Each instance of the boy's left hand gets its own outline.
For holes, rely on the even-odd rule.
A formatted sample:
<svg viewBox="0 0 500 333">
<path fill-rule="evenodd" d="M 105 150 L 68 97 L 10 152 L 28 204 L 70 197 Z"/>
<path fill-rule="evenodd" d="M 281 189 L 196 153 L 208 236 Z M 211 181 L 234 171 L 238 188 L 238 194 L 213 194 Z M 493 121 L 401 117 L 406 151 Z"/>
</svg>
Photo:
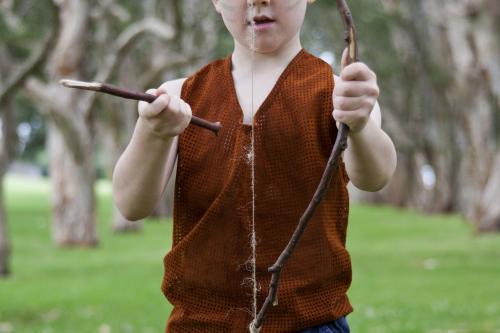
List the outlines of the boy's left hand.
<svg viewBox="0 0 500 333">
<path fill-rule="evenodd" d="M 353 133 L 361 131 L 367 123 L 370 117 L 371 112 L 376 104 L 379 92 L 376 75 L 366 64 L 359 62 L 346 66 L 347 53 L 347 49 L 343 52 L 342 63 L 342 70 L 339 77 L 335 77 L 335 86 L 333 92 L 333 100 L 334 110 L 332 114 L 334 118 L 337 122 L 341 122 L 347 125 Z"/>
</svg>

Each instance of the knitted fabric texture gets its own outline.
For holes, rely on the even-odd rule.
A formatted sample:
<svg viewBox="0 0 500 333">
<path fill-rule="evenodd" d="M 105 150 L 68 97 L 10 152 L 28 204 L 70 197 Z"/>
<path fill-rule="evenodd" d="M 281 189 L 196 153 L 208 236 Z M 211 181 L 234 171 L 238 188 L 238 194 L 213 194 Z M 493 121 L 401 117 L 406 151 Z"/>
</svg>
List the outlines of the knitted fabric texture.
<svg viewBox="0 0 500 333">
<path fill-rule="evenodd" d="M 194 115 L 222 123 L 223 127 L 217 137 L 208 131 L 191 126 L 180 136 L 174 212 L 173 248 L 164 258 L 164 275 L 162 291 L 174 307 L 167 324 L 166 332 L 178 333 L 246 332 L 251 321 L 252 287 L 249 261 L 252 251 L 249 238 L 252 214 L 251 167 L 248 158 L 252 126 L 242 123 L 243 113 L 238 101 L 231 72 L 231 56 L 208 65 L 186 80 L 181 96 L 191 107 Z M 258 309 L 267 295 L 271 275 L 267 270 L 275 261 L 291 236 L 301 215 L 313 196 L 331 151 L 337 130 L 331 115 L 332 109 L 333 74 L 330 66 L 302 49 L 284 70 L 273 89 L 254 116 L 255 192 L 255 216 L 257 243 L 256 258 L 257 281 L 259 286 Z M 278 296 L 279 304 L 270 310 L 262 328 L 261 333 L 293 332 L 334 320 L 353 311 L 346 295 L 351 281 L 351 268 L 349 255 L 345 248 L 348 208 L 347 177 L 344 164 L 340 163 L 328 192 L 308 226 L 294 253 L 283 270 Z"/>
</svg>

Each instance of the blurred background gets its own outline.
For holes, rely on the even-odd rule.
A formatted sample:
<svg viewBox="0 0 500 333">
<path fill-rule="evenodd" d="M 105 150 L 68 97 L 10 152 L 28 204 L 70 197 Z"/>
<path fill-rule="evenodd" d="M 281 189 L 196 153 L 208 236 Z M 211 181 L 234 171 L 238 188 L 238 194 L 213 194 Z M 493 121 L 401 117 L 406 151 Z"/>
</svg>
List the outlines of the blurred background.
<svg viewBox="0 0 500 333">
<path fill-rule="evenodd" d="M 63 88 L 57 82 L 63 78 L 106 82 L 143 91 L 170 79 L 188 76 L 210 61 L 230 54 L 233 43 L 209 0 L 0 0 L 0 333 L 21 332 L 53 333 L 58 332 L 163 332 L 170 308 L 159 289 L 163 271 L 162 259 L 171 246 L 172 183 L 152 218 L 134 223 L 125 220 L 112 206 L 110 178 L 113 166 L 131 136 L 136 118 L 136 102 Z M 500 333 L 500 123 L 500 1 L 494 0 L 358 0 L 349 2 L 359 31 L 361 58 L 378 74 L 384 129 L 390 134 L 398 149 L 398 169 L 392 182 L 382 191 L 371 195 L 351 189 L 352 204 L 348 244 L 353 260 L 353 284 L 349 294 L 355 310 L 348 318 L 354 332 Z M 342 25 L 333 1 L 319 0 L 310 7 L 302 35 L 303 47 L 338 68 L 339 58 L 344 46 Z"/>
</svg>

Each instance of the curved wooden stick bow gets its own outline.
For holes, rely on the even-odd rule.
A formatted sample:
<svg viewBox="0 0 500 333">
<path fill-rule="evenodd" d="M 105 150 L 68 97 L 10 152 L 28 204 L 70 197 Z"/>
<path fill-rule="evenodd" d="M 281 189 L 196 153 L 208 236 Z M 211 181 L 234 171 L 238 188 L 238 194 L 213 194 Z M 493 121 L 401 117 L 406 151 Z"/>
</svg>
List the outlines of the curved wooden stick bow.
<svg viewBox="0 0 500 333">
<path fill-rule="evenodd" d="M 262 307 L 255 318 L 251 323 L 249 329 L 251 333 L 258 333 L 261 328 L 267 312 L 271 305 L 275 306 L 278 304 L 277 293 L 280 280 L 281 271 L 293 252 L 309 221 L 322 200 L 331 182 L 333 172 L 337 169 L 342 152 L 347 148 L 347 138 L 349 130 L 346 124 L 340 123 L 337 137 L 330 156 L 320 182 L 310 203 L 300 219 L 298 224 L 288 244 L 276 261 L 268 270 L 272 275 L 268 294 Z M 337 7 L 344 23 L 345 33 L 345 40 L 347 44 L 348 51 L 347 64 L 359 61 L 358 57 L 357 36 L 355 27 L 350 10 L 345 0 L 336 0 Z"/>
</svg>

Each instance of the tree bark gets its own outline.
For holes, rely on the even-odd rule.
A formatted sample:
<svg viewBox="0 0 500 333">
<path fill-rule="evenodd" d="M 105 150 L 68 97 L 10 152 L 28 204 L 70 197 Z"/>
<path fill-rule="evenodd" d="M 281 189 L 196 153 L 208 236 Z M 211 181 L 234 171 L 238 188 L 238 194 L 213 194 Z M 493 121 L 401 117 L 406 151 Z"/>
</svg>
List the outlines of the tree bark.
<svg viewBox="0 0 500 333">
<path fill-rule="evenodd" d="M 6 277 L 10 275 L 10 258 L 11 248 L 10 239 L 7 227 L 6 215 L 5 210 L 4 204 L 3 185 L 3 177 L 0 177 L 0 239 L 0 278 Z"/>
<path fill-rule="evenodd" d="M 498 157 L 500 153 L 499 127 L 500 121 L 500 66 L 498 59 L 500 52 L 500 7 L 496 1 L 480 0 L 441 1 L 435 0 L 407 1 L 383 0 L 384 8 L 399 19 L 391 27 L 392 41 L 403 67 L 400 78 L 407 86 L 399 85 L 398 89 L 391 89 L 392 96 L 386 98 L 389 112 L 397 125 L 387 128 L 396 142 L 400 159 L 399 169 L 409 174 L 403 179 L 397 176 L 383 192 L 371 196 L 372 201 L 387 198 L 399 200 L 394 193 L 399 193 L 406 198 L 399 203 L 416 207 L 428 212 L 460 212 L 476 226 L 478 231 L 500 230 L 500 195 Z M 436 179 L 434 186 L 427 186 L 422 181 L 421 169 L 425 165 L 432 166 Z M 412 145 L 399 144 L 400 133 L 409 133 Z"/>
<path fill-rule="evenodd" d="M 50 159 L 50 175 L 53 187 L 52 195 L 53 213 L 53 237 L 57 246 L 94 246 L 98 244 L 95 213 L 96 200 L 94 190 L 95 179 L 94 170 L 94 163 L 93 142 L 89 133 L 82 135 L 79 144 L 82 148 L 82 152 L 76 157 L 66 143 L 60 128 L 51 122 L 48 133 L 48 147 Z M 88 138 L 84 142 L 84 137 Z"/>
<path fill-rule="evenodd" d="M 0 225 L 0 278 L 9 276 L 11 271 L 10 266 L 11 244 L 8 229 L 4 200 L 4 186 L 3 182 L 5 174 L 11 161 L 15 155 L 17 144 L 17 135 L 15 129 L 15 122 L 12 108 L 12 104 L 9 99 L 5 99 L 0 103 L 0 107 L 2 110 L 2 119 L 0 141 Z"/>
<path fill-rule="evenodd" d="M 500 232 L 500 170 L 500 153 L 497 153 L 496 159 L 492 167 L 493 171 L 490 175 L 483 193 L 480 200 L 480 205 L 478 209 L 480 221 L 478 228 L 480 232 Z"/>
<path fill-rule="evenodd" d="M 48 148 L 50 160 L 50 174 L 53 187 L 52 195 L 53 203 L 53 237 L 57 246 L 96 246 L 98 242 L 96 230 L 95 205 L 96 200 L 94 189 L 95 180 L 94 158 L 93 120 L 87 112 L 83 110 L 77 94 L 61 87 L 56 83 L 63 77 L 78 77 L 81 72 L 82 59 L 85 52 L 89 10 L 88 5 L 84 2 L 76 0 L 65 0 L 59 2 L 61 31 L 60 36 L 52 57 L 51 66 L 47 69 L 53 82 L 43 86 L 38 85 L 38 96 L 44 96 L 50 120 L 48 135 Z M 32 84 L 31 87 L 36 91 L 37 84 Z"/>
<path fill-rule="evenodd" d="M 16 131 L 16 123 L 13 108 L 12 100 L 17 93 L 23 86 L 28 78 L 36 71 L 44 65 L 53 46 L 58 36 L 59 26 L 57 21 L 52 25 L 52 30 L 38 48 L 37 47 L 26 60 L 18 64 L 11 60 L 7 55 L 2 52 L 4 64 L 1 68 L 8 68 L 1 73 L 5 75 L 5 79 L 0 84 L 0 113 L 2 126 L 0 146 L 0 277 L 7 277 L 10 273 L 9 261 L 11 253 L 11 247 L 4 201 L 4 177 L 10 163 L 15 157 L 17 153 L 17 149 L 18 137 Z M 58 8 L 49 0 L 47 6 L 50 13 L 56 18 L 58 14 Z M 18 23 L 22 21 L 12 13 L 8 14 Z"/>
<path fill-rule="evenodd" d="M 53 224 L 53 237 L 57 246 L 94 246 L 98 243 L 95 224 L 94 159 L 93 120 L 88 112 L 83 109 L 83 104 L 75 92 L 70 92 L 59 85 L 58 81 L 65 77 L 78 77 L 81 72 L 81 62 L 86 50 L 86 38 L 89 9 L 86 2 L 75 0 L 63 0 L 57 2 L 59 10 L 60 33 L 49 64 L 46 69 L 50 79 L 49 84 L 33 79 L 29 80 L 26 86 L 27 93 L 38 103 L 40 111 L 44 110 L 49 119 L 47 147 L 50 160 L 49 165 L 52 184 Z"/>
</svg>

